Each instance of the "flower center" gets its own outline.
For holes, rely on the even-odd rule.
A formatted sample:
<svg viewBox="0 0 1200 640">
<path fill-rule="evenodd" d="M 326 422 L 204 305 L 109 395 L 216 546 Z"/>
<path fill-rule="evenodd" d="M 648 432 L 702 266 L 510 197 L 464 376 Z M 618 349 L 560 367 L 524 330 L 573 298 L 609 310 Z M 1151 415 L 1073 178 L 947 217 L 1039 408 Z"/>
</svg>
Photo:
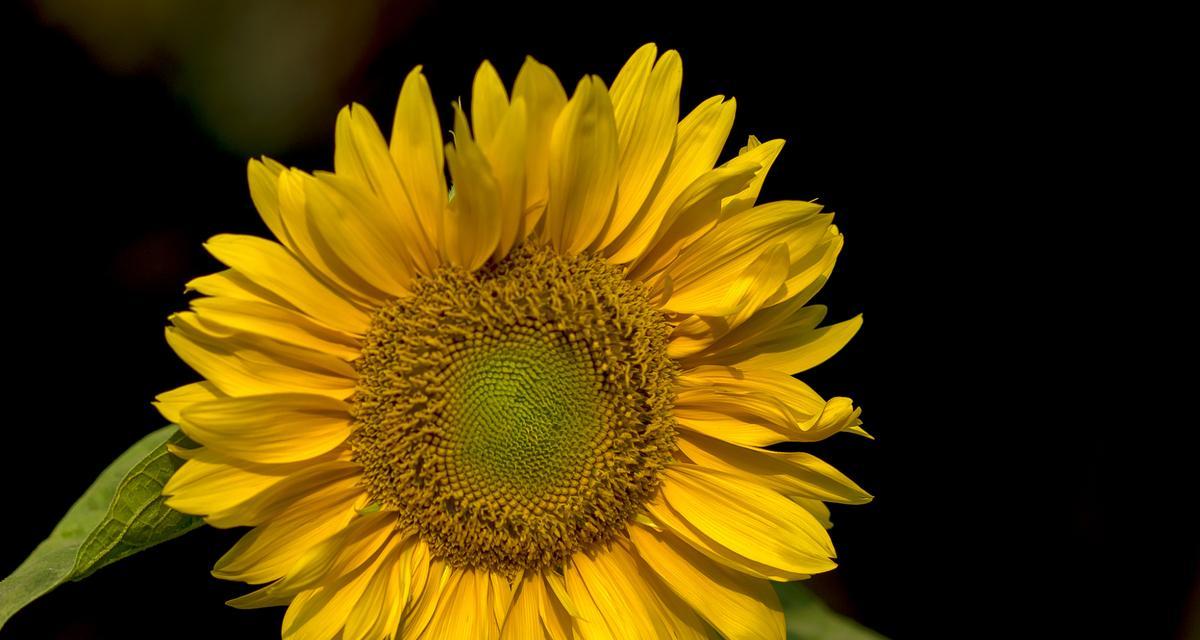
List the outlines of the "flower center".
<svg viewBox="0 0 1200 640">
<path fill-rule="evenodd" d="M 527 245 L 474 273 L 447 267 L 416 282 L 412 296 L 394 301 L 377 310 L 356 367 L 361 377 L 353 401 L 356 426 L 351 440 L 355 459 L 364 466 L 364 483 L 373 500 L 399 513 L 404 524 L 417 528 L 436 555 L 455 565 L 507 573 L 559 565 L 574 553 L 611 540 L 657 491 L 660 473 L 674 450 L 674 426 L 671 416 L 676 368 L 665 352 L 669 325 L 648 300 L 643 285 L 626 279 L 620 269 L 592 256 L 561 256 L 547 247 Z"/>
</svg>

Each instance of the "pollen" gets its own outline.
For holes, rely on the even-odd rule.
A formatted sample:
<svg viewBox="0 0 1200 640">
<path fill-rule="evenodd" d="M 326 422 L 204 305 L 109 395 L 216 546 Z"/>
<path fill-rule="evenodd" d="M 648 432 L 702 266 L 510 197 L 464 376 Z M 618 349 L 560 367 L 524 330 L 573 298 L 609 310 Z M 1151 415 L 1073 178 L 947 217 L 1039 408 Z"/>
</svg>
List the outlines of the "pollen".
<svg viewBox="0 0 1200 640">
<path fill-rule="evenodd" d="M 671 413 L 677 369 L 665 350 L 670 327 L 665 317 L 650 304 L 643 284 L 627 280 L 622 270 L 593 255 L 564 256 L 545 246 L 529 244 L 474 273 L 448 266 L 417 280 L 411 295 L 377 309 L 356 366 L 360 379 L 352 402 L 355 426 L 351 441 L 354 459 L 363 465 L 365 487 L 375 503 L 399 513 L 401 525 L 416 529 L 436 555 L 452 565 L 508 573 L 559 566 L 574 553 L 609 542 L 658 490 L 660 472 L 671 459 L 676 434 Z"/>
</svg>

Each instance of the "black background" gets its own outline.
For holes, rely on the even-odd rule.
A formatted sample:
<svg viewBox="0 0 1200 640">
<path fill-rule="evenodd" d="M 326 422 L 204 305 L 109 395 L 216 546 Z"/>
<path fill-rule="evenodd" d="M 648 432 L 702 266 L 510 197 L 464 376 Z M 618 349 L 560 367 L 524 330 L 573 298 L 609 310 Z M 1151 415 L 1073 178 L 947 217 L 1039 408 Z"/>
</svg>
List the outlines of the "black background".
<svg viewBox="0 0 1200 640">
<path fill-rule="evenodd" d="M 1003 163 L 988 150 L 1011 130 L 1013 95 L 1046 98 L 1005 70 L 1011 48 L 974 47 L 978 22 L 964 20 L 948 35 L 926 14 L 806 8 L 744 14 L 738 3 L 725 7 L 472 8 L 445 3 L 397 11 L 378 35 L 373 55 L 344 83 L 341 102 L 363 102 L 387 128 L 402 77 L 413 64 L 423 63 L 445 123 L 451 100 L 466 95 L 479 60 L 489 58 L 509 83 L 527 52 L 553 67 L 569 90 L 584 72 L 611 79 L 627 56 L 646 40 L 681 51 L 684 63 L 683 110 L 718 92 L 738 98 L 738 115 L 724 159 L 750 135 L 789 140 L 764 189 L 763 199 L 819 198 L 836 216 L 847 242 L 832 280 L 819 297 L 834 321 L 865 313 L 864 329 L 846 350 L 803 378 L 826 396 L 849 395 L 862 405 L 874 442 L 843 435 L 815 449 L 878 497 L 870 506 L 833 508 L 841 568 L 811 583 L 837 609 L 890 637 L 1118 637 L 1116 618 L 1135 614 L 1141 638 L 1182 637 L 1196 565 L 1194 528 L 1167 526 L 1152 539 L 1141 537 L 1156 508 L 1195 510 L 1162 487 L 1149 487 L 1151 507 L 1103 424 L 1080 424 L 1088 397 L 1044 391 L 1070 375 L 1020 348 L 1030 323 L 1061 327 L 1063 318 L 1019 286 L 1029 280 L 1013 266 L 1036 252 L 1036 244 L 1017 241 L 1035 217 L 1002 192 L 977 193 L 971 180 Z M 5 85 L 5 349 L 9 390 L 0 481 L 4 497 L 0 575 L 16 568 L 111 458 L 163 421 L 149 404 L 154 394 L 197 378 L 167 349 L 161 331 L 168 313 L 185 307 L 182 282 L 218 268 L 199 245 L 219 232 L 266 234 L 246 194 L 245 157 L 214 144 L 187 106 L 153 74 L 113 74 L 97 65 L 69 35 L 40 23 L 29 6 L 7 8 L 10 55 Z M 274 637 L 283 609 L 236 611 L 221 604 L 247 588 L 209 577 L 210 566 L 242 533 L 205 528 L 58 589 L 18 614 L 0 634 L 6 638 Z M 283 151 L 280 161 L 310 170 L 331 168 L 334 109 L 328 110 L 328 135 Z M 1025 203 L 1038 199 L 1018 177 L 1006 178 Z"/>
</svg>

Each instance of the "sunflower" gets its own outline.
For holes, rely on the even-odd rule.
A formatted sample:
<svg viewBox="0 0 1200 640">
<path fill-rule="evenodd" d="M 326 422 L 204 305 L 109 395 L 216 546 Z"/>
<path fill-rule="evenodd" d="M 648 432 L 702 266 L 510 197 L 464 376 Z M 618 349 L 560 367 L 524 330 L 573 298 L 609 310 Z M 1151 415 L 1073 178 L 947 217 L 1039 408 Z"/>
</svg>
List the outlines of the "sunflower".
<svg viewBox="0 0 1200 640">
<path fill-rule="evenodd" d="M 243 608 L 285 605 L 284 638 L 704 638 L 784 638 L 784 615 L 769 582 L 798 580 L 835 567 L 827 502 L 862 504 L 871 496 L 831 466 L 794 446 L 846 431 L 863 435 L 858 410 L 848 398 L 824 399 L 790 374 L 810 369 L 835 353 L 858 331 L 861 317 L 819 328 L 826 309 L 808 303 L 829 276 L 844 240 L 820 206 L 806 201 L 756 202 L 762 183 L 784 142 L 750 139 L 735 158 L 715 165 L 734 121 L 735 101 L 712 96 L 679 121 L 680 57 L 648 44 L 631 56 L 609 88 L 595 75 L 582 78 L 570 99 L 550 68 L 527 58 L 509 92 L 487 61 L 474 78 L 469 115 L 455 103 L 451 144 L 447 144 L 420 66 L 403 82 L 389 142 L 365 108 L 343 108 L 336 122 L 334 172 L 305 173 L 265 158 L 248 163 L 250 196 L 275 239 L 219 234 L 205 246 L 227 269 L 187 284 L 202 296 L 171 318 L 165 337 L 176 353 L 205 379 L 159 395 L 157 408 L 200 447 L 173 449 L 185 462 L 164 488 L 170 506 L 220 527 L 254 527 L 214 566 L 215 577 L 263 586 L 228 603 Z"/>
</svg>

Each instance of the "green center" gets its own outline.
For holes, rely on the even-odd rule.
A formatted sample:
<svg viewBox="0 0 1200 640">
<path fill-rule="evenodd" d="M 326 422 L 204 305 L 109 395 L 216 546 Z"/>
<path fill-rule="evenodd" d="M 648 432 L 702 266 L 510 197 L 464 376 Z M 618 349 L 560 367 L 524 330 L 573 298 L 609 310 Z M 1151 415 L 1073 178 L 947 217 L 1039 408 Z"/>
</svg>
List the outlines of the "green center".
<svg viewBox="0 0 1200 640">
<path fill-rule="evenodd" d="M 603 422 L 596 413 L 602 388 L 593 375 L 586 351 L 525 329 L 497 340 L 488 339 L 473 350 L 461 350 L 447 377 L 445 419 L 457 427 L 447 435 L 456 454 L 446 462 L 453 476 L 468 479 L 467 486 L 488 486 L 499 482 L 533 499 L 561 484 L 584 462 L 593 440 L 602 430 Z"/>
</svg>

